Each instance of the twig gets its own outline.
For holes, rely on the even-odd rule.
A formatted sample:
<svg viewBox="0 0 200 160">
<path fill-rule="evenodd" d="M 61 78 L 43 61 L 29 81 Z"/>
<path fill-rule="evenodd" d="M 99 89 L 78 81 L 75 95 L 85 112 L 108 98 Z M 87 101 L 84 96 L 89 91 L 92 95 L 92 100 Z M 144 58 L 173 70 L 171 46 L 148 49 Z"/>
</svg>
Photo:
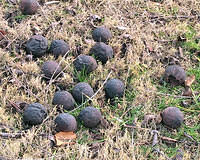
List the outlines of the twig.
<svg viewBox="0 0 200 160">
<path fill-rule="evenodd" d="M 154 147 L 158 142 L 158 131 L 156 130 L 152 130 L 151 134 L 153 135 L 152 147 Z"/>
<path fill-rule="evenodd" d="M 159 137 L 161 140 L 170 142 L 177 143 L 178 141 L 178 140 L 167 137 L 163 136 L 159 136 Z"/>
<path fill-rule="evenodd" d="M 167 157 L 164 153 L 161 152 L 159 148 L 153 148 L 153 152 L 154 151 L 165 157 L 167 160 L 171 160 L 171 159 Z"/>
<path fill-rule="evenodd" d="M 134 128 L 132 128 L 132 132 L 131 136 L 132 140 L 132 145 L 134 145 Z"/>
<path fill-rule="evenodd" d="M 26 134 L 21 132 L 19 133 L 0 133 L 0 137 L 5 138 L 20 138 Z"/>
<path fill-rule="evenodd" d="M 193 99 L 193 97 L 189 96 L 180 96 L 176 95 L 168 94 L 158 92 L 155 94 L 160 95 L 170 96 L 176 98 L 189 99 Z"/>
<path fill-rule="evenodd" d="M 185 136 L 197 144 L 200 144 L 200 142 L 196 141 L 193 137 L 189 135 L 185 132 L 184 131 L 184 136 Z"/>
<path fill-rule="evenodd" d="M 48 1 L 50 2 L 46 2 L 45 5 L 48 5 L 60 3 L 60 1 Z"/>
<path fill-rule="evenodd" d="M 180 106 L 176 106 L 186 112 L 195 112 L 200 113 L 200 110 L 194 110 L 188 109 Z"/>
<path fill-rule="evenodd" d="M 150 18 L 155 19 L 171 19 L 169 18 L 178 19 L 190 19 L 199 18 L 200 16 L 200 15 L 192 16 L 176 15 L 178 16 L 168 16 L 158 15 L 156 16 L 150 16 Z"/>
<path fill-rule="evenodd" d="M 17 111 L 18 112 L 22 113 L 22 111 L 19 107 L 19 106 L 9 100 L 7 101 L 11 104 L 10 105 L 14 107 Z"/>
<path fill-rule="evenodd" d="M 8 40 L 8 39 L 0 30 L 0 36 L 4 37 L 2 38 L 7 40 Z M 0 41 L 1 41 L 1 40 L 0 39 Z"/>
<path fill-rule="evenodd" d="M 122 127 L 135 129 L 143 130 L 150 131 L 151 129 L 139 127 L 137 126 L 127 125 L 125 125 Z"/>
<path fill-rule="evenodd" d="M 112 72 L 112 70 L 111 70 L 105 80 L 102 85 L 94 94 L 95 95 L 93 95 L 83 103 L 74 109 L 69 112 L 70 113 L 80 108 L 88 102 L 90 101 L 88 100 L 92 100 L 100 91 L 104 86 L 105 84 L 108 80 Z"/>
<path fill-rule="evenodd" d="M 12 41 L 9 41 L 9 42 L 5 48 L 5 49 L 9 49 L 7 48 L 20 36 L 15 37 Z"/>
</svg>

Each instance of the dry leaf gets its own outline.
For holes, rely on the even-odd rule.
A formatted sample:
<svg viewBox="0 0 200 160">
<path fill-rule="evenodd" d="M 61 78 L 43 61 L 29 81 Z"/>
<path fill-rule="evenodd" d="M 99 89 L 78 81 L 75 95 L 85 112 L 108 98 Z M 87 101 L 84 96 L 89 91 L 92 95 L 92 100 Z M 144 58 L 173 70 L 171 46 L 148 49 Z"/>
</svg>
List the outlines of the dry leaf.
<svg viewBox="0 0 200 160">
<path fill-rule="evenodd" d="M 161 114 L 158 114 L 156 117 L 156 123 L 159 124 L 161 123 L 162 119 Z"/>
<path fill-rule="evenodd" d="M 195 80 L 195 75 L 194 75 L 187 77 L 185 81 L 185 86 L 186 86 L 190 87 Z"/>
<path fill-rule="evenodd" d="M 101 126 L 106 129 L 106 128 L 110 128 L 108 127 L 110 126 L 108 121 L 106 119 L 102 118 L 101 121 Z"/>
<path fill-rule="evenodd" d="M 145 114 L 144 119 L 141 125 L 143 126 L 149 124 L 149 122 L 153 121 L 157 124 L 159 124 L 162 120 L 162 118 L 160 114 L 158 115 L 146 115 Z"/>
<path fill-rule="evenodd" d="M 57 146 L 65 145 L 69 145 L 74 144 L 76 143 L 72 140 L 76 139 L 76 134 L 72 132 L 60 132 L 56 134 L 55 135 L 55 141 Z"/>
<path fill-rule="evenodd" d="M 191 89 L 189 88 L 191 87 L 185 87 L 185 89 L 182 95 L 185 96 L 192 96 L 193 94 Z"/>
</svg>

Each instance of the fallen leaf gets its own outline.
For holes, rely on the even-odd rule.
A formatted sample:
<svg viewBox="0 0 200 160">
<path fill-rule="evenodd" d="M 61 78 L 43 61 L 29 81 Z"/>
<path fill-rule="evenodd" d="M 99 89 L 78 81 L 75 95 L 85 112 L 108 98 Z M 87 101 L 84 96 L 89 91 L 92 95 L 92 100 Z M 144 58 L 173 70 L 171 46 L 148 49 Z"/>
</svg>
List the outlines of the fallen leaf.
<svg viewBox="0 0 200 160">
<path fill-rule="evenodd" d="M 71 140 L 77 139 L 76 138 L 76 134 L 72 132 L 57 132 L 59 133 L 55 134 L 55 142 L 57 146 L 66 145 L 76 144 L 75 143 L 75 142 Z"/>
<path fill-rule="evenodd" d="M 190 87 L 185 87 L 185 89 L 182 95 L 185 96 L 193 96 L 193 95 L 192 91 Z"/>
<path fill-rule="evenodd" d="M 157 124 L 161 123 L 162 119 L 161 114 L 158 114 L 156 117 L 156 122 Z"/>
<path fill-rule="evenodd" d="M 158 115 L 146 115 L 145 114 L 144 119 L 141 125 L 144 126 L 148 124 L 152 121 L 153 121 L 157 124 L 159 124 L 162 120 L 162 118 L 160 114 Z"/>
<path fill-rule="evenodd" d="M 102 118 L 101 121 L 101 123 L 100 123 L 102 127 L 106 129 L 106 128 L 110 128 L 108 127 L 110 126 L 108 121 L 106 119 Z"/>
<path fill-rule="evenodd" d="M 187 77 L 185 81 L 185 86 L 186 86 L 190 87 L 195 80 L 195 75 L 194 75 Z"/>
</svg>

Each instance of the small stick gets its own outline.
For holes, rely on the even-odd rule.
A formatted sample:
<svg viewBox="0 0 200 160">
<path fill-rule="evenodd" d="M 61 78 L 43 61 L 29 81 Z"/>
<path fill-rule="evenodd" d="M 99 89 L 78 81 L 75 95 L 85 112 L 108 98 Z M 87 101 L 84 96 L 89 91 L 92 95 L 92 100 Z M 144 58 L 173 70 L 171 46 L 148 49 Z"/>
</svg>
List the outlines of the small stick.
<svg viewBox="0 0 200 160">
<path fill-rule="evenodd" d="M 0 137 L 5 138 L 20 138 L 26 134 L 24 133 L 0 133 Z"/>
<path fill-rule="evenodd" d="M 157 92 L 159 93 L 156 94 L 161 95 L 170 96 L 176 98 L 181 98 L 188 99 L 192 99 L 194 97 L 188 96 L 180 96 L 168 94 L 162 93 Z"/>
<path fill-rule="evenodd" d="M 195 112 L 200 113 L 200 110 L 194 110 L 188 109 L 180 106 L 176 106 L 186 112 Z"/>
<path fill-rule="evenodd" d="M 200 144 L 200 142 L 196 141 L 193 137 L 189 135 L 185 132 L 184 131 L 184 136 L 185 136 L 197 144 Z"/>
<path fill-rule="evenodd" d="M 0 30 L 0 36 L 4 37 L 2 38 L 5 39 L 7 40 L 8 39 Z"/>
<path fill-rule="evenodd" d="M 10 105 L 14 107 L 17 111 L 18 112 L 22 113 L 22 111 L 19 107 L 19 106 L 9 100 L 7 101 L 11 104 Z"/>
<path fill-rule="evenodd" d="M 153 135 L 153 139 L 152 146 L 153 147 L 159 142 L 158 139 L 158 131 L 156 130 L 152 130 L 151 134 Z"/>
<path fill-rule="evenodd" d="M 166 158 L 168 160 L 172 160 L 165 155 L 165 154 L 160 151 L 161 150 L 157 148 L 153 148 L 153 152 L 154 151 L 160 154 Z"/>
<path fill-rule="evenodd" d="M 48 5 L 60 3 L 60 1 L 48 1 L 50 2 L 46 2 L 45 5 Z"/>
<path fill-rule="evenodd" d="M 159 137 L 161 140 L 170 142 L 177 143 L 178 141 L 178 140 L 167 137 L 163 136 L 159 136 Z"/>
</svg>

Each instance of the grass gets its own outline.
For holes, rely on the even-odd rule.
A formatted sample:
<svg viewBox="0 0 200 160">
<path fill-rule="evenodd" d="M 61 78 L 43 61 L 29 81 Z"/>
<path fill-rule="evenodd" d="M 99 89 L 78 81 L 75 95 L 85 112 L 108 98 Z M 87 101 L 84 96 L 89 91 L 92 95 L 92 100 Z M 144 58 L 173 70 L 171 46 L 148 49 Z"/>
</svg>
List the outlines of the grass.
<svg viewBox="0 0 200 160">
<path fill-rule="evenodd" d="M 182 150 L 184 160 L 200 160 L 200 123 L 199 119 L 200 113 L 199 93 L 200 89 L 200 44 L 199 40 L 200 32 L 200 27 L 198 18 L 200 5 L 198 1 L 183 0 L 179 1 L 160 1 L 128 0 L 124 1 L 114 0 L 107 1 L 87 0 L 61 2 L 57 4 L 43 5 L 36 15 L 28 16 L 22 15 L 16 6 L 4 0 L 0 0 L 0 29 L 7 32 L 6 37 L 10 44 L 5 48 L 0 41 L 0 132 L 16 132 L 24 130 L 21 113 L 11 112 L 10 102 L 24 102 L 31 103 L 38 102 L 46 106 L 48 110 L 48 119 L 43 124 L 30 128 L 24 137 L 17 139 L 0 139 L 0 155 L 9 159 L 24 159 L 28 158 L 39 159 L 94 159 L 108 160 L 113 159 L 154 160 L 172 158 L 178 150 Z M 52 99 L 57 87 L 70 91 L 77 82 L 87 82 L 97 91 L 106 79 L 112 68 L 113 72 L 109 78 L 118 78 L 124 82 L 126 86 L 125 95 L 121 98 L 116 98 L 114 102 L 106 101 L 103 88 L 93 99 L 92 101 L 69 113 L 77 117 L 81 110 L 88 105 L 92 105 L 99 109 L 108 123 L 108 127 L 101 125 L 94 129 L 87 129 L 78 122 L 77 141 L 76 145 L 61 147 L 51 147 L 50 140 L 46 137 L 39 136 L 40 132 L 51 136 L 54 132 L 54 120 L 58 113 L 56 109 L 52 104 Z M 34 33 L 44 35 L 48 40 L 49 45 L 53 39 L 63 39 L 71 46 L 70 54 L 61 62 L 65 76 L 60 78 L 47 89 L 48 83 L 42 80 L 41 67 L 46 60 L 62 61 L 62 56 L 56 59 L 51 55 L 47 55 L 29 62 L 25 60 L 26 54 L 22 46 L 19 55 L 15 45 L 23 45 Z M 98 68 L 88 75 L 83 72 L 75 72 L 73 62 L 78 54 L 88 54 L 94 43 L 91 33 L 95 26 L 105 25 L 111 30 L 113 37 L 109 43 L 114 49 L 114 58 L 104 65 L 98 62 Z M 196 80 L 191 87 L 195 95 L 193 99 L 187 99 L 180 97 L 184 89 L 183 87 L 173 87 L 166 83 L 161 85 L 159 81 L 168 63 L 163 63 L 165 58 L 170 59 L 170 57 L 176 58 L 178 62 L 186 71 L 188 75 L 195 75 Z M 184 114 L 184 123 L 178 130 L 172 130 L 161 124 L 152 123 L 145 128 L 140 128 L 145 114 L 158 114 L 169 105 L 179 107 Z M 155 152 L 152 146 L 152 138 L 151 131 L 156 129 L 159 133 L 159 143 L 155 146 L 160 149 L 160 153 Z M 161 136 L 172 138 L 180 142 L 171 144 L 161 140 Z M 101 21 L 94 21 L 90 15 L 97 15 L 101 17 Z M 4 16 L 8 13 L 13 13 L 13 17 L 6 20 Z M 126 124 L 138 126 L 134 129 L 125 127 Z M 183 57 L 179 56 L 179 47 L 183 48 Z M 25 73 L 18 76 L 15 70 L 21 70 Z M 70 14 L 66 9 L 73 11 L 76 15 Z M 185 107 L 182 102 L 187 103 Z"/>
</svg>

